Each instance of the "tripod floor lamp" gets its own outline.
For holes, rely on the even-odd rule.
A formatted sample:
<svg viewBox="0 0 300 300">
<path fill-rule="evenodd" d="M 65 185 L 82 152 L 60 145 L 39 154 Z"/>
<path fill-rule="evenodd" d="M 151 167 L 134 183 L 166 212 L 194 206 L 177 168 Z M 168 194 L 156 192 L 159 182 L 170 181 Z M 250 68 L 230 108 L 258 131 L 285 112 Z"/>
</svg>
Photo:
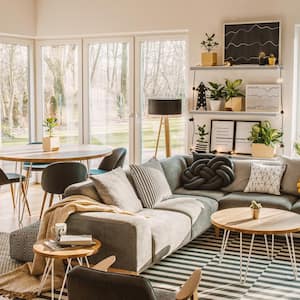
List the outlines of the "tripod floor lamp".
<svg viewBox="0 0 300 300">
<path fill-rule="evenodd" d="M 180 115 L 182 112 L 182 103 L 181 99 L 152 98 L 148 100 L 148 115 L 160 115 L 160 124 L 157 137 L 155 151 L 155 158 L 157 155 L 162 126 L 164 125 L 165 135 L 165 144 L 166 158 L 171 156 L 170 133 L 169 122 L 168 115 Z"/>
</svg>

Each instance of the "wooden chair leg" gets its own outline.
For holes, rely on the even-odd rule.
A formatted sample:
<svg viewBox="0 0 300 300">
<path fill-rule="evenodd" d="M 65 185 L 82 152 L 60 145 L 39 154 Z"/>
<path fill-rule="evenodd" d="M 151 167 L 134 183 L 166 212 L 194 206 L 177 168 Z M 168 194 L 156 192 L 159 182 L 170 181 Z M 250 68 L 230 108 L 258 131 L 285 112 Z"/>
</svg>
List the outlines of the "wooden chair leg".
<svg viewBox="0 0 300 300">
<path fill-rule="evenodd" d="M 14 185 L 12 182 L 10 185 L 10 189 L 12 198 L 13 206 L 14 210 L 16 208 L 15 199 L 15 194 Z"/>
<path fill-rule="evenodd" d="M 40 213 L 39 219 L 41 220 L 43 214 L 45 203 L 47 198 L 47 194 L 49 193 L 45 192 L 44 193 L 43 200 L 41 208 Z"/>
<path fill-rule="evenodd" d="M 27 193 L 29 185 L 31 172 L 30 173 L 30 168 L 28 168 L 26 172 L 25 179 L 26 177 L 25 183 L 26 181 L 26 188 L 25 186 L 26 193 Z"/>
<path fill-rule="evenodd" d="M 31 213 L 28 201 L 26 194 L 25 186 L 23 182 L 21 183 L 21 187 L 23 195 L 24 198 L 23 198 L 27 209 L 28 211 L 29 216 L 31 216 Z"/>
<path fill-rule="evenodd" d="M 49 209 L 52 205 L 53 203 L 54 194 L 52 194 L 50 195 L 49 206 L 48 205 Z"/>
</svg>

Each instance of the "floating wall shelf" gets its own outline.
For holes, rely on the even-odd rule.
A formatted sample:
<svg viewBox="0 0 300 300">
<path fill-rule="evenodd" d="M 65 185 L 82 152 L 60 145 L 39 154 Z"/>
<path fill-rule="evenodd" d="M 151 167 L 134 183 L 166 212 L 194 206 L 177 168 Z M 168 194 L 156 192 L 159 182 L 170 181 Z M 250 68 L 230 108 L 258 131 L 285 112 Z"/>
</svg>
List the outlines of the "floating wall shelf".
<svg viewBox="0 0 300 300">
<path fill-rule="evenodd" d="M 250 116 L 271 116 L 275 117 L 281 114 L 278 112 L 249 112 L 243 111 L 239 112 L 231 111 L 203 111 L 193 110 L 189 113 L 193 114 L 212 115 L 223 115 L 235 116 L 239 115 Z"/>
<path fill-rule="evenodd" d="M 283 69 L 283 66 L 281 65 L 270 66 L 268 65 L 242 65 L 226 66 L 220 65 L 218 66 L 196 66 L 190 67 L 191 72 L 192 71 L 203 70 L 245 70 L 279 70 Z"/>
</svg>

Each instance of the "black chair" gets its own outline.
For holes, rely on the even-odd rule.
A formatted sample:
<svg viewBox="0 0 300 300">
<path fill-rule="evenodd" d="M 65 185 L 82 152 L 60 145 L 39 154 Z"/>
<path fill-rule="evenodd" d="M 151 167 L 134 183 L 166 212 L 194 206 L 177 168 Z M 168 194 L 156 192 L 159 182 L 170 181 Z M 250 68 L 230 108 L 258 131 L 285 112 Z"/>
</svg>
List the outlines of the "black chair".
<svg viewBox="0 0 300 300">
<path fill-rule="evenodd" d="M 201 269 L 196 269 L 190 277 L 184 284 L 178 292 L 171 291 L 164 289 L 154 289 L 151 285 L 150 281 L 143 277 L 139 276 L 105 272 L 84 267 L 76 267 L 68 274 L 68 300 L 83 300 L 87 299 L 92 300 L 154 300 L 185 300 L 190 299 L 194 300 L 198 299 L 197 290 L 201 277 Z"/>
<path fill-rule="evenodd" d="M 20 178 L 21 180 L 21 190 L 23 195 L 23 199 L 26 207 L 30 216 L 31 216 L 30 208 L 26 194 L 25 181 L 26 183 L 26 177 L 22 175 L 14 173 L 5 173 L 0 167 L 0 186 L 9 184 L 12 198 L 13 205 L 14 209 L 16 205 L 15 202 L 15 193 L 14 184 L 20 182 Z"/>
<path fill-rule="evenodd" d="M 125 148 L 117 148 L 113 150 L 111 155 L 104 158 L 101 162 L 98 168 L 99 169 L 91 169 L 90 171 L 90 175 L 97 175 L 102 174 L 117 168 L 119 167 L 123 167 L 127 151 Z"/>
<path fill-rule="evenodd" d="M 53 202 L 54 195 L 62 195 L 67 187 L 70 185 L 84 181 L 87 179 L 87 168 L 82 163 L 76 162 L 61 162 L 57 163 L 53 163 L 45 168 L 42 174 L 41 185 L 44 191 L 45 191 L 44 195 L 40 215 L 41 219 L 44 209 L 45 203 L 46 202 L 48 193 L 50 194 L 49 207 L 51 207 Z"/>
<path fill-rule="evenodd" d="M 31 175 L 29 173 L 30 169 L 32 172 L 37 171 L 42 171 L 49 165 L 48 163 L 44 163 L 36 162 L 37 163 L 24 162 L 23 167 L 23 169 L 27 171 L 28 172 L 27 175 Z M 42 145 L 42 142 L 32 142 L 28 144 L 30 145 L 34 145 L 36 144 L 38 145 Z M 29 177 L 27 176 L 26 176 L 27 178 Z M 31 169 L 30 167 L 31 165 Z"/>
</svg>

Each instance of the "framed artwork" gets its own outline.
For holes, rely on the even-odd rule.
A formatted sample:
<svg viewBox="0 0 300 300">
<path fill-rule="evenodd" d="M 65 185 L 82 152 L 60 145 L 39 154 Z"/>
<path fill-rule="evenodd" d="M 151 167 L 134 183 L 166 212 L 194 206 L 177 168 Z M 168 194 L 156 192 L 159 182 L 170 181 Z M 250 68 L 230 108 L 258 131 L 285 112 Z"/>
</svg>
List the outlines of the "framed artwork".
<svg viewBox="0 0 300 300">
<path fill-rule="evenodd" d="M 264 52 L 268 56 L 272 53 L 278 59 L 276 63 L 280 63 L 280 21 L 267 21 L 263 22 L 224 23 L 224 61 L 228 61 L 234 64 L 258 64 L 258 57 L 260 52 Z"/>
<path fill-rule="evenodd" d="M 231 153 L 234 149 L 234 139 L 235 121 L 229 120 L 211 120 L 210 141 L 210 152 L 229 153 Z"/>
<path fill-rule="evenodd" d="M 253 125 L 260 123 L 260 121 L 236 121 L 235 126 L 235 131 L 234 142 L 235 140 L 234 146 L 234 150 L 236 154 L 251 154 L 251 142 L 247 139 L 250 135 L 251 129 Z"/>
<path fill-rule="evenodd" d="M 249 112 L 280 112 L 281 106 L 281 84 L 247 84 L 246 87 L 245 110 Z"/>
</svg>

